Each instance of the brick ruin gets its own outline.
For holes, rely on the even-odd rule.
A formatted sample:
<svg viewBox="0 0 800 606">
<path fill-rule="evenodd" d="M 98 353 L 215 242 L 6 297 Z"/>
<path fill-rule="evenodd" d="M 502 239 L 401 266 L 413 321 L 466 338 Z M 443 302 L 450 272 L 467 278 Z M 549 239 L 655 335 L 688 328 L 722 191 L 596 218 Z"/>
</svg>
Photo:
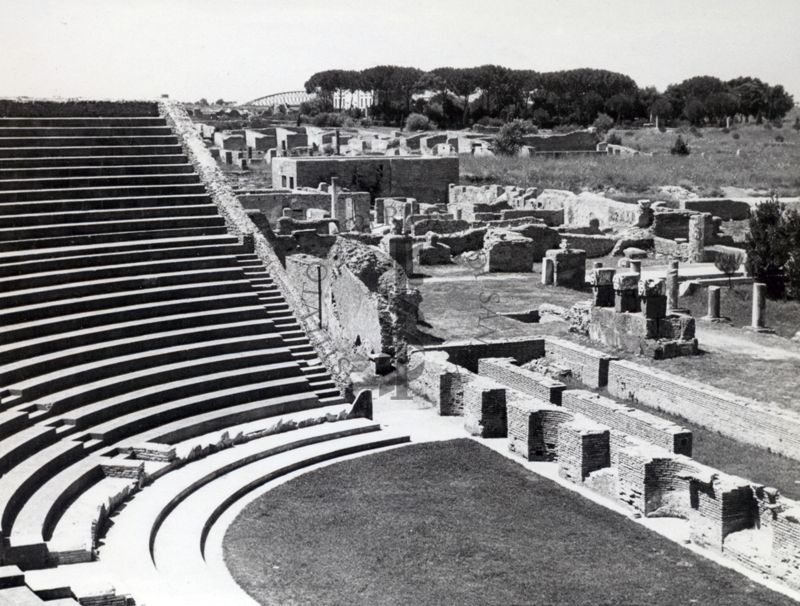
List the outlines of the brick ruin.
<svg viewBox="0 0 800 606">
<path fill-rule="evenodd" d="M 660 373 L 554 336 L 537 339 L 482 342 L 479 351 L 470 351 L 470 344 L 447 343 L 427 348 L 423 370 L 409 384 L 414 393 L 430 402 L 440 414 L 464 416 L 464 428 L 473 435 L 493 438 L 506 437 L 510 451 L 526 460 L 554 461 L 562 478 L 590 489 L 628 508 L 634 515 L 685 519 L 692 542 L 715 550 L 750 569 L 777 578 L 795 588 L 800 588 L 800 504 L 781 496 L 780 491 L 711 468 L 692 459 L 692 433 L 685 428 L 625 403 L 632 400 L 672 412 L 741 440 L 745 425 L 757 423 L 758 431 L 744 439 L 800 459 L 800 418 L 793 414 L 779 419 L 741 398 L 665 373 Z M 573 388 L 544 372 L 558 373 L 567 369 L 584 388 Z M 717 397 L 699 411 L 693 403 Z"/>
</svg>

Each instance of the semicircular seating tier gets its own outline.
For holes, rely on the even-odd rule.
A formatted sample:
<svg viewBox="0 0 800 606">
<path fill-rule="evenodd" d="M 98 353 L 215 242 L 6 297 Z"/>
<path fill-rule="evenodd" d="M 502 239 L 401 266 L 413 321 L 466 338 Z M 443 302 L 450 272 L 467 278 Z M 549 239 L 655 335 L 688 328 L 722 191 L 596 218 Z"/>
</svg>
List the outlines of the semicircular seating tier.
<svg viewBox="0 0 800 606">
<path fill-rule="evenodd" d="M 408 438 L 388 434 L 368 419 L 357 418 L 324 367 L 281 292 L 256 254 L 231 233 L 176 135 L 153 103 L 146 111 L 119 117 L 29 116 L 0 118 L 0 533 L 0 604 L 62 604 L 125 605 L 133 599 L 152 605 L 178 588 L 197 605 L 216 583 L 228 588 L 230 578 L 207 570 L 205 555 L 207 533 L 227 507 L 250 491 L 282 475 L 337 457 L 405 442 Z"/>
</svg>

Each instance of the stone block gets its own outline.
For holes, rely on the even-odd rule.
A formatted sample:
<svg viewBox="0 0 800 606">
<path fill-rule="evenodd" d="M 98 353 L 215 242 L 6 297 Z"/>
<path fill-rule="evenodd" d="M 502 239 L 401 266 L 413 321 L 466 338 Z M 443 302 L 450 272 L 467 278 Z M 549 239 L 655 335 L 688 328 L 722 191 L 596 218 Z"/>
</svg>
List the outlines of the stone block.
<svg viewBox="0 0 800 606">
<path fill-rule="evenodd" d="M 695 318 L 684 314 L 671 314 L 658 320 L 658 338 L 664 339 L 687 340 L 695 338 Z"/>
<path fill-rule="evenodd" d="M 628 289 L 626 290 L 619 290 L 615 291 L 614 303 L 615 311 L 618 313 L 636 313 L 640 311 L 639 302 L 639 297 L 635 289 Z"/>
<path fill-rule="evenodd" d="M 601 286 L 593 286 L 593 305 L 601 307 L 614 307 L 615 303 L 615 293 L 612 286 L 608 285 L 603 285 Z"/>
<path fill-rule="evenodd" d="M 616 271 L 614 268 L 606 268 L 601 267 L 594 269 L 589 278 L 589 283 L 593 286 L 613 286 L 613 281 Z"/>
<path fill-rule="evenodd" d="M 647 279 L 643 280 L 640 280 L 638 286 L 638 292 L 640 297 L 656 297 L 665 296 L 666 292 L 666 287 L 664 279 Z"/>
<path fill-rule="evenodd" d="M 667 299 L 665 295 L 642 297 L 641 306 L 641 310 L 646 318 L 656 320 L 661 319 L 666 317 Z"/>
<path fill-rule="evenodd" d="M 647 251 L 636 247 L 629 247 L 623 250 L 623 255 L 629 259 L 639 259 L 646 258 L 648 255 Z"/>
<path fill-rule="evenodd" d="M 638 290 L 638 286 L 640 279 L 640 274 L 631 272 L 616 273 L 613 278 L 613 282 L 614 290 L 621 291 L 631 290 L 636 293 Z"/>
<path fill-rule="evenodd" d="M 476 382 L 465 392 L 464 415 L 465 429 L 471 434 L 486 438 L 507 437 L 507 427 L 506 389 L 491 382 L 485 381 Z"/>
<path fill-rule="evenodd" d="M 546 252 L 546 257 L 553 259 L 554 265 L 554 281 L 555 285 L 568 287 L 581 288 L 585 287 L 585 275 L 586 253 L 584 250 L 576 249 L 551 249 Z"/>
<path fill-rule="evenodd" d="M 532 272 L 534 259 L 534 244 L 532 240 L 509 230 L 499 229 L 489 229 L 484 239 L 485 267 L 486 272 Z"/>
</svg>

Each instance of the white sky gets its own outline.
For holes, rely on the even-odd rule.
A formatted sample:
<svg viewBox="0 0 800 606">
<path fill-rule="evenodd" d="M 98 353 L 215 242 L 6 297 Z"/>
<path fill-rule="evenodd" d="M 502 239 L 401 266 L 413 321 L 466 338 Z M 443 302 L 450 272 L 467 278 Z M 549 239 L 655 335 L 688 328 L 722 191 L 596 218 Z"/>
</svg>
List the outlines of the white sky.
<svg viewBox="0 0 800 606">
<path fill-rule="evenodd" d="M 331 68 L 358 69 L 378 64 L 408 65 L 428 69 L 439 66 L 470 66 L 488 63 L 545 71 L 583 67 L 602 68 L 627 73 L 640 84 L 660 87 L 696 75 L 712 75 L 727 79 L 746 74 L 784 85 L 800 103 L 800 0 L 189 0 L 0 0 L 0 97 L 23 95 L 108 98 L 152 98 L 164 92 L 179 100 L 223 98 L 243 102 L 270 93 L 300 89 L 313 72 Z"/>
</svg>

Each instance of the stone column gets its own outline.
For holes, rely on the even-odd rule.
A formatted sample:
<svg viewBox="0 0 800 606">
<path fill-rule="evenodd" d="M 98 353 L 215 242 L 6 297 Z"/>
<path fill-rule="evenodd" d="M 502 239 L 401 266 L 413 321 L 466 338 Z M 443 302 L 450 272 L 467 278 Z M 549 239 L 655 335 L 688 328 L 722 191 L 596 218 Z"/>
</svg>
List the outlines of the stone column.
<svg viewBox="0 0 800 606">
<path fill-rule="evenodd" d="M 619 313 L 628 312 L 634 313 L 640 311 L 638 292 L 638 287 L 640 276 L 638 273 L 627 272 L 616 274 L 613 278 L 613 286 L 615 293 L 615 311 Z"/>
<path fill-rule="evenodd" d="M 697 214 L 691 216 L 689 220 L 688 255 L 690 262 L 695 263 L 703 262 L 704 258 L 705 222 L 705 214 Z"/>
<path fill-rule="evenodd" d="M 336 177 L 331 177 L 329 191 L 331 199 L 330 212 L 330 217 L 333 219 L 342 219 L 342 217 L 339 217 L 337 212 L 338 208 L 338 203 L 339 189 L 337 184 L 338 178 Z"/>
<path fill-rule="evenodd" d="M 755 330 L 760 330 L 765 328 L 765 317 L 766 295 L 766 284 L 753 282 L 752 307 L 752 315 L 751 328 Z"/>
<path fill-rule="evenodd" d="M 386 223 L 385 218 L 385 207 L 384 198 L 375 198 L 375 204 L 374 219 L 376 223 L 380 223 L 382 224 Z"/>
<path fill-rule="evenodd" d="M 719 286 L 709 286 L 707 290 L 707 314 L 704 319 L 711 321 L 720 321 L 720 292 L 721 290 Z"/>
<path fill-rule="evenodd" d="M 594 295 L 593 300 L 593 304 L 598 307 L 614 307 L 614 286 L 613 281 L 616 270 L 613 268 L 596 268 L 590 276 L 590 281 Z"/>
<path fill-rule="evenodd" d="M 679 261 L 671 261 L 666 276 L 667 311 L 669 313 L 683 313 L 684 310 L 679 308 L 679 281 L 678 277 L 679 265 Z"/>
<path fill-rule="evenodd" d="M 544 257 L 542 260 L 542 272 L 541 281 L 543 285 L 552 285 L 554 281 L 555 259 L 548 257 Z"/>
</svg>

